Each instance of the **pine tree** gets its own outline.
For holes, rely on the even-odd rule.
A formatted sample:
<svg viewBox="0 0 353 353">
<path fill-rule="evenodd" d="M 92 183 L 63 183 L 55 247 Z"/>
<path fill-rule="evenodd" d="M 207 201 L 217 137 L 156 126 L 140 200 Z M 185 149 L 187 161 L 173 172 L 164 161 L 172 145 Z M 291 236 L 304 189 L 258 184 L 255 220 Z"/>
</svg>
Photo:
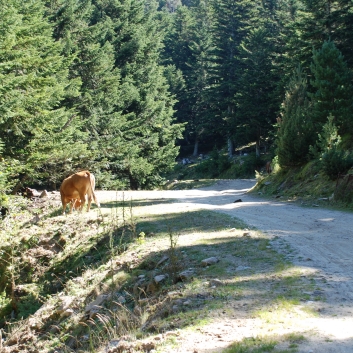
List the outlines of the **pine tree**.
<svg viewBox="0 0 353 353">
<path fill-rule="evenodd" d="M 296 31 L 298 35 L 298 43 L 296 43 L 296 47 L 301 49 L 296 51 L 296 55 L 300 60 L 304 67 L 309 67 L 311 61 L 312 49 L 319 50 L 324 41 L 334 41 L 338 49 L 345 55 L 346 59 L 349 63 L 351 68 L 353 64 L 353 50 L 351 44 L 353 37 L 353 5 L 352 1 L 346 0 L 341 0 L 337 1 L 331 0 L 302 0 L 303 5 L 299 11 L 300 15 L 297 18 L 296 27 Z"/>
<path fill-rule="evenodd" d="M 14 1 L 0 1 L 0 15 L 2 19 L 0 23 L 0 75 L 1 79 L 0 102 L 0 138 L 5 145 L 2 154 L 5 159 L 19 162 L 13 171 L 13 175 L 19 181 L 14 193 L 26 179 L 37 180 L 44 178 L 55 183 L 59 178 L 57 171 L 57 166 L 65 162 L 73 165 L 88 156 L 85 143 L 81 142 L 82 134 L 76 131 L 76 127 L 79 123 L 75 110 L 62 108 L 61 103 L 64 99 L 78 95 L 79 82 L 68 79 L 68 67 L 70 60 L 62 57 L 60 44 L 52 39 L 52 28 L 43 16 L 44 10 L 41 1 L 22 2 Z M 76 124 L 74 129 L 72 122 Z"/>
<path fill-rule="evenodd" d="M 164 69 L 159 63 L 163 36 L 155 19 L 156 15 L 153 5 L 145 7 L 145 1 L 135 0 L 118 0 L 107 3 L 95 3 L 94 21 L 98 22 L 105 17 L 111 23 L 105 39 L 114 46 L 115 60 L 115 67 L 120 73 L 121 77 L 120 81 L 121 93 L 119 100 L 119 110 L 116 110 L 116 125 L 108 129 L 112 138 L 109 142 L 109 153 L 107 157 L 110 171 L 118 177 L 128 179 L 131 189 L 152 187 L 160 182 L 162 175 L 174 165 L 178 150 L 175 144 L 176 138 L 181 138 L 182 125 L 173 123 L 173 107 L 175 102 L 168 90 L 168 86 L 164 74 Z"/>
<path fill-rule="evenodd" d="M 192 8 L 192 13 L 195 20 L 192 30 L 192 39 L 188 45 L 191 51 L 191 54 L 187 61 L 189 69 L 185 75 L 187 90 L 186 95 L 188 104 L 190 107 L 190 114 L 188 118 L 188 122 L 187 129 L 194 138 L 194 148 L 193 155 L 197 156 L 199 151 L 198 146 L 200 141 L 209 139 L 213 136 L 212 117 L 209 113 L 210 111 L 210 89 L 211 81 L 210 73 L 214 65 L 212 59 L 212 53 L 214 49 L 211 31 L 212 16 L 209 6 L 202 1 L 198 6 Z"/>
<path fill-rule="evenodd" d="M 74 0 L 61 0 L 60 2 L 54 1 L 48 5 L 48 13 L 51 19 L 55 24 L 55 37 L 63 41 L 63 51 L 65 55 L 74 58 L 70 66 L 70 77 L 81 80 L 82 83 L 79 96 L 64 101 L 65 107 L 74 107 L 78 112 L 83 129 L 89 133 L 87 140 L 89 146 L 91 158 L 89 161 L 85 160 L 81 167 L 85 169 L 89 168 L 96 173 L 98 181 L 104 181 L 104 186 L 114 187 L 111 183 L 112 176 L 105 170 L 111 151 L 115 148 L 116 138 L 112 133 L 120 128 L 120 107 L 119 103 L 121 99 L 120 78 L 119 70 L 115 66 L 115 57 L 114 46 L 105 38 L 110 34 L 112 24 L 110 18 L 100 17 L 98 21 L 92 20 L 98 10 L 87 0 L 78 1 Z"/>
<path fill-rule="evenodd" d="M 278 120 L 277 145 L 277 152 L 279 164 L 283 167 L 288 167 L 305 164 L 308 158 L 309 148 L 315 141 L 314 127 L 312 121 L 312 117 L 310 102 L 308 98 L 308 87 L 306 78 L 302 68 L 298 67 L 288 85 L 286 92 L 284 101 L 282 105 L 282 112 L 281 116 Z"/>
<path fill-rule="evenodd" d="M 171 90 L 175 95 L 176 102 L 175 107 L 175 115 L 178 122 L 186 124 L 184 134 L 184 138 L 188 143 L 192 142 L 194 132 L 192 107 L 193 105 L 188 94 L 189 90 L 190 79 L 189 78 L 192 73 L 192 68 L 187 63 L 191 61 L 192 51 L 189 44 L 192 42 L 195 21 L 192 9 L 185 6 L 180 6 L 173 14 L 169 14 L 170 23 L 165 35 L 162 57 L 164 65 L 173 65 L 175 68 L 175 74 L 179 76 L 179 82 L 183 84 L 176 90 Z M 171 72 L 169 67 L 169 79 Z"/>
<path fill-rule="evenodd" d="M 311 66 L 311 71 L 314 79 L 310 81 L 315 91 L 309 95 L 313 102 L 313 115 L 317 132 L 320 132 L 330 113 L 335 119 L 334 123 L 341 128 L 339 130 L 341 136 L 348 133 L 350 135 L 349 130 L 353 127 L 353 93 L 351 81 L 352 76 L 341 53 L 332 41 L 325 41 L 320 50 L 314 50 L 313 55 L 313 62 Z"/>
<path fill-rule="evenodd" d="M 218 130 L 228 142 L 228 154 L 231 156 L 233 152 L 233 139 L 236 129 L 238 123 L 236 117 L 236 106 L 234 98 L 237 92 L 237 88 L 236 83 L 238 79 L 237 75 L 239 48 L 240 44 L 247 34 L 251 25 L 251 21 L 257 19 L 258 2 L 243 0 L 241 1 L 231 0 L 212 1 L 215 21 L 213 29 L 213 37 L 215 41 L 215 68 L 213 74 L 214 79 L 213 94 L 213 99 L 216 107 L 214 113 L 218 120 L 216 125 Z"/>
<path fill-rule="evenodd" d="M 256 155 L 260 157 L 260 141 L 268 136 L 278 115 L 279 103 L 280 98 L 277 87 L 280 81 L 280 77 L 278 71 L 274 65 L 275 47 L 270 35 L 270 31 L 264 26 L 260 26 L 259 28 L 251 30 L 249 34 L 242 42 L 239 49 L 239 66 L 237 72 L 237 92 L 235 96 L 235 100 L 237 107 L 237 117 L 238 125 L 236 133 L 237 140 L 246 144 L 250 141 L 256 143 Z"/>
</svg>

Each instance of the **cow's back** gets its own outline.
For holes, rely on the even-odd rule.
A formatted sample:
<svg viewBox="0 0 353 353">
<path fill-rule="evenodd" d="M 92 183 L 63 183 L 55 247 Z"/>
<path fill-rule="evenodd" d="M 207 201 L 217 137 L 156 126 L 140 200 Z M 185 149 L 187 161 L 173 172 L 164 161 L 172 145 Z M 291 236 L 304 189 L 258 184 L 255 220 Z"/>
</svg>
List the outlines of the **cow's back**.
<svg viewBox="0 0 353 353">
<path fill-rule="evenodd" d="M 81 171 L 70 176 L 63 181 L 60 188 L 60 193 L 67 198 L 72 199 L 76 199 L 80 198 L 89 192 L 91 194 L 90 180 L 91 174 L 87 171 Z"/>
</svg>

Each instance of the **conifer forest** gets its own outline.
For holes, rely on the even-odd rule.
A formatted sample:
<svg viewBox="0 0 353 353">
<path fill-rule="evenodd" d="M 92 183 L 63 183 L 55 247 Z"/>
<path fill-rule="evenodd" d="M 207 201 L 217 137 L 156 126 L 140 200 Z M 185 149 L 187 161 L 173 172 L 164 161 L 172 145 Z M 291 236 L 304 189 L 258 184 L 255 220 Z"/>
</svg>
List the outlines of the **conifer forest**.
<svg viewBox="0 0 353 353">
<path fill-rule="evenodd" d="M 149 189 L 160 184 L 165 174 L 173 168 L 181 150 L 187 146 L 195 157 L 203 151 L 201 146 L 225 151 L 229 158 L 243 146 L 252 146 L 255 156 L 267 152 L 283 169 L 302 165 L 313 159 L 321 160 L 326 173 L 333 178 L 340 172 L 346 172 L 353 164 L 353 0 L 187 0 L 183 1 L 123 0 L 0 0 L 0 193 L 14 193 L 26 183 L 56 187 L 68 174 L 81 169 L 88 169 L 95 173 L 100 188 L 109 189 L 123 184 L 130 189 Z"/>
</svg>

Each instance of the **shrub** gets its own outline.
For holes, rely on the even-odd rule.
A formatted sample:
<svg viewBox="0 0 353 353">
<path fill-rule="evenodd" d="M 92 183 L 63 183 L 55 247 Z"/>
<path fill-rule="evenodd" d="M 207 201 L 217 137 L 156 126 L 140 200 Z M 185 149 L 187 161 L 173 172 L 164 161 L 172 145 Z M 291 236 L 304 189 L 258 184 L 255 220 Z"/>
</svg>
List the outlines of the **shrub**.
<svg viewBox="0 0 353 353">
<path fill-rule="evenodd" d="M 195 170 L 198 175 L 209 176 L 207 177 L 213 178 L 217 177 L 223 172 L 230 168 L 231 164 L 231 163 L 227 155 L 225 154 L 220 153 L 215 147 L 212 152 L 210 154 L 210 158 L 204 161 L 195 167 Z"/>
<path fill-rule="evenodd" d="M 353 165 L 353 156 L 349 152 L 341 150 L 336 147 L 331 149 L 330 149 L 323 153 L 321 158 L 322 164 L 323 169 L 326 175 L 328 175 L 330 179 L 335 180 L 339 174 L 345 174 Z"/>
</svg>

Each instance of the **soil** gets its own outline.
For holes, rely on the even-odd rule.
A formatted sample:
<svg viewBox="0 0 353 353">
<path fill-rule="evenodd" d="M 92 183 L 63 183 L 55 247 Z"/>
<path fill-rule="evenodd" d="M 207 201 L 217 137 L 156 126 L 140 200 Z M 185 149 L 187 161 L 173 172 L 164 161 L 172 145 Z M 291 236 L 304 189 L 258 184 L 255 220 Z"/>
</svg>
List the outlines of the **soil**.
<svg viewBox="0 0 353 353">
<path fill-rule="evenodd" d="M 256 180 L 247 180 L 222 180 L 209 187 L 191 190 L 141 191 L 125 192 L 125 198 L 153 200 L 162 199 L 174 200 L 155 209 L 151 205 L 151 212 L 164 212 L 175 212 L 188 210 L 203 209 L 224 213 L 242 220 L 251 228 L 255 228 L 263 232 L 271 241 L 271 247 L 284 254 L 304 273 L 312 273 L 320 286 L 325 301 L 307 302 L 318 314 L 294 318 L 270 330 L 261 320 L 250 315 L 235 317 L 224 316 L 198 330 L 191 331 L 178 338 L 178 347 L 167 351 L 173 353 L 201 353 L 220 352 L 231 343 L 249 337 L 272 335 L 282 335 L 290 333 L 305 333 L 306 340 L 297 346 L 298 353 L 353 353 L 353 214 L 349 213 L 320 208 L 301 207 L 296 204 L 265 199 L 247 192 L 256 184 Z M 98 191 L 97 196 L 101 202 L 116 199 L 116 192 Z"/>
</svg>

